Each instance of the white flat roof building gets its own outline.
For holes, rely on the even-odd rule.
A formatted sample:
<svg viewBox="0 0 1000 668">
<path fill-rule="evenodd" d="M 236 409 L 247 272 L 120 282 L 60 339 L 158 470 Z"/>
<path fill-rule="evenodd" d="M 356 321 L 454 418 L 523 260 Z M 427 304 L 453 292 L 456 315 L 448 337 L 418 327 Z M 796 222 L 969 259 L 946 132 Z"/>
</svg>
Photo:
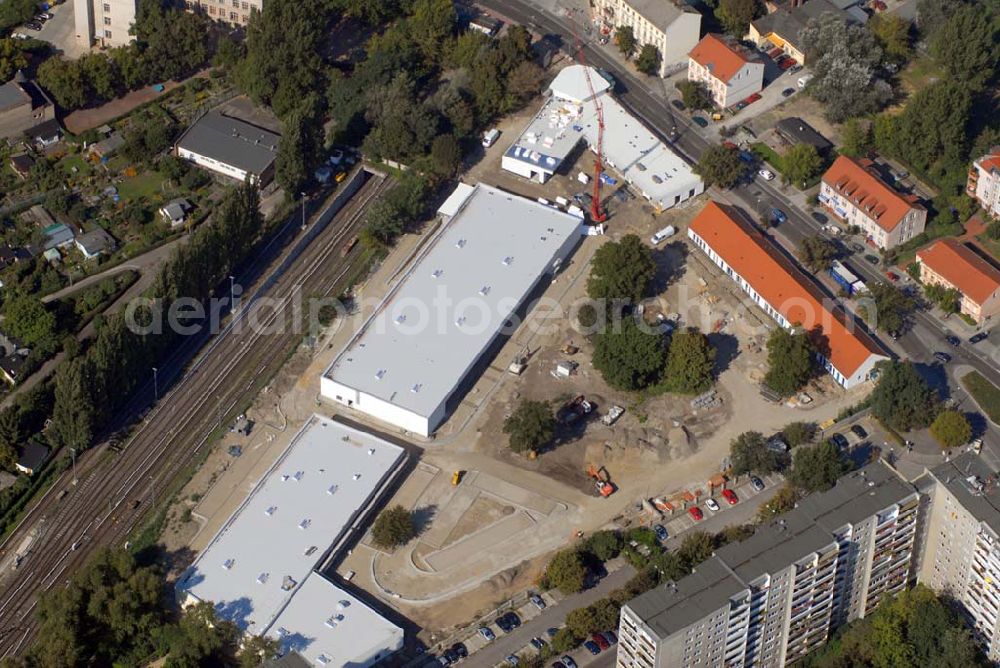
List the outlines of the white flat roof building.
<svg viewBox="0 0 1000 668">
<path fill-rule="evenodd" d="M 580 219 L 549 206 L 480 183 L 473 187 L 461 185 L 439 210 L 445 221 L 435 238 L 422 250 L 409 269 L 321 377 L 321 393 L 325 397 L 407 431 L 425 436 L 433 432 L 464 393 L 463 385 L 480 362 L 491 359 L 500 334 L 512 333 L 518 323 L 504 327 L 545 277 L 556 272 L 580 241 L 582 226 Z"/>
<path fill-rule="evenodd" d="M 247 633 L 281 638 L 283 654 L 295 650 L 315 665 L 343 665 L 366 666 L 401 648 L 404 631 L 314 570 L 363 518 L 369 508 L 405 461 L 404 448 L 316 414 L 310 419 L 263 478 L 177 583 L 178 597 L 184 606 L 201 601 L 213 601 L 218 615 L 232 621 Z"/>
<path fill-rule="evenodd" d="M 589 67 L 594 91 L 593 97 L 586 80 L 586 66 L 572 65 L 563 69 L 550 84 L 548 99 L 519 137 L 504 153 L 500 164 L 503 168 L 526 178 L 543 183 L 554 174 L 582 138 L 593 149 L 597 144 L 598 125 L 594 97 L 599 98 L 602 106 L 605 126 L 603 147 L 604 163 L 614 169 L 646 198 L 661 209 L 667 209 L 704 191 L 704 183 L 685 161 L 634 117 L 610 94 L 611 84 L 594 69 Z"/>
</svg>

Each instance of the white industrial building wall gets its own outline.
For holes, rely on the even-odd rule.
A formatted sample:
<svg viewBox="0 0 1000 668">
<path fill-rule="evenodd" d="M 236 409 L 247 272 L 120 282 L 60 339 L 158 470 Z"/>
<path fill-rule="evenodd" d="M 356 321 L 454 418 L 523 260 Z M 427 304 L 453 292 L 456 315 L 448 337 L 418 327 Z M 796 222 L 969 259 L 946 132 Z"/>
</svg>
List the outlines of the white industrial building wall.
<svg viewBox="0 0 1000 668">
<path fill-rule="evenodd" d="M 701 14 L 697 12 L 684 12 L 673 21 L 669 25 L 664 32 L 665 40 L 658 45 L 661 49 L 661 61 L 660 76 L 664 77 L 671 73 L 686 67 L 689 52 L 696 46 L 701 36 Z"/>
<path fill-rule="evenodd" d="M 504 155 L 501 161 L 501 165 L 502 169 L 509 171 L 525 178 L 533 180 L 540 183 L 544 183 L 552 176 L 553 172 L 544 169 L 537 165 L 530 164 L 518 159 Z"/>
<path fill-rule="evenodd" d="M 243 182 L 247 179 L 247 172 L 205 156 L 196 153 L 178 146 L 178 156 L 183 159 L 189 160 L 200 166 L 210 170 Z"/>
<path fill-rule="evenodd" d="M 437 407 L 431 417 L 422 416 L 367 393 L 362 392 L 337 382 L 324 375 L 321 379 L 321 395 L 328 399 L 362 412 L 388 424 L 394 425 L 404 430 L 424 436 L 429 436 L 433 424 L 431 418 L 443 415 L 444 405 Z"/>
</svg>

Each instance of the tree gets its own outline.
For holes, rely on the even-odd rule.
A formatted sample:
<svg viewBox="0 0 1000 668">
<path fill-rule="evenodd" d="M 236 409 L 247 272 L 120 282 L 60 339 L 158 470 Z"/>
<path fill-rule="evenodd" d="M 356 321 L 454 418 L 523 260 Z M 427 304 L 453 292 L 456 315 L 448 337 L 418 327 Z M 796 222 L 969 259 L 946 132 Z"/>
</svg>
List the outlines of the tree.
<svg viewBox="0 0 1000 668">
<path fill-rule="evenodd" d="M 860 116 L 880 110 L 892 99 L 891 85 L 884 79 L 883 52 L 874 35 L 864 26 L 848 23 L 831 12 L 809 22 L 800 37 L 806 51 L 814 77 L 808 93 L 824 104 L 827 117 L 834 122 L 841 122 L 848 118 Z"/>
<path fill-rule="evenodd" d="M 771 499 L 760 507 L 756 516 L 761 520 L 766 520 L 779 514 L 792 510 L 800 497 L 800 493 L 794 486 L 786 483 Z"/>
<path fill-rule="evenodd" d="M 836 445 L 828 440 L 814 446 L 806 446 L 797 448 L 794 452 L 792 465 L 788 478 L 791 483 L 808 493 L 826 490 L 833 486 L 846 469 L 845 465 L 842 461 Z"/>
<path fill-rule="evenodd" d="M 788 424 L 782 430 L 782 434 L 786 443 L 793 448 L 811 441 L 814 437 L 818 428 L 815 423 L 809 422 L 796 421 Z"/>
<path fill-rule="evenodd" d="M 930 427 L 931 433 L 939 443 L 944 450 L 958 447 L 971 441 L 972 429 L 967 417 L 957 410 L 943 410 L 936 417 Z"/>
<path fill-rule="evenodd" d="M 588 606 L 571 611 L 566 618 L 566 627 L 572 632 L 575 637 L 588 637 L 592 633 L 604 631 L 616 627 L 619 615 L 619 607 L 607 598 L 603 598 Z"/>
<path fill-rule="evenodd" d="M 659 52 L 655 46 L 647 44 L 641 47 L 639 54 L 635 62 L 636 67 L 639 72 L 649 75 L 653 75 L 657 73 L 660 67 L 660 62 L 661 58 Z"/>
<path fill-rule="evenodd" d="M 838 246 L 831 241 L 817 234 L 803 239 L 798 249 L 797 256 L 804 266 L 808 268 L 810 272 L 816 274 L 827 271 L 839 254 Z"/>
<path fill-rule="evenodd" d="M 621 550 L 623 542 L 621 535 L 614 531 L 606 530 L 596 532 L 587 538 L 582 549 L 591 554 L 600 562 L 606 562 L 616 557 Z"/>
<path fill-rule="evenodd" d="M 931 44 L 931 53 L 939 64 L 957 81 L 964 82 L 975 88 L 981 87 L 996 76 L 1000 53 L 996 46 L 1000 40 L 1000 26 L 996 13 L 984 7 L 971 4 L 956 4 L 946 21 L 937 32 Z"/>
<path fill-rule="evenodd" d="M 456 23 L 456 17 L 454 5 L 450 0 L 414 0 L 410 16 L 407 21 L 410 37 L 415 40 L 418 48 L 428 65 L 435 65 L 441 58 L 444 45 L 448 44 L 448 39 L 454 30 Z"/>
<path fill-rule="evenodd" d="M 241 634 L 239 628 L 231 622 L 219 619 L 212 601 L 201 601 L 187 608 L 169 639 L 169 652 L 164 668 L 192 668 L 205 665 L 219 665 L 229 658 L 224 656 L 237 642 Z"/>
<path fill-rule="evenodd" d="M 884 12 L 874 15 L 868 23 L 868 28 L 872 31 L 887 55 L 894 61 L 901 64 L 909 59 L 911 53 L 910 40 L 911 23 L 906 19 L 898 15 Z"/>
<path fill-rule="evenodd" d="M 545 402 L 522 399 L 517 407 L 504 422 L 503 432 L 508 435 L 509 447 L 515 452 L 519 453 L 531 450 L 536 451 L 542 446 L 551 442 L 555 432 L 556 421 L 552 409 L 549 404 Z"/>
<path fill-rule="evenodd" d="M 924 285 L 924 293 L 928 300 L 938 306 L 941 310 L 947 314 L 953 314 L 958 312 L 960 308 L 961 298 L 961 294 L 957 289 L 945 287 L 943 285 L 934 283 L 929 283 Z"/>
<path fill-rule="evenodd" d="M 576 549 L 566 549 L 555 554 L 546 568 L 544 577 L 548 584 L 558 589 L 564 594 L 569 595 L 583 590 L 585 585 L 587 572 L 580 554 Z"/>
<path fill-rule="evenodd" d="M 710 557 L 715 550 L 716 545 L 713 537 L 703 531 L 694 531 L 686 536 L 677 551 L 677 554 L 686 570 L 688 571 Z"/>
<path fill-rule="evenodd" d="M 775 453 L 767 447 L 765 439 L 759 432 L 750 431 L 741 434 L 730 442 L 730 464 L 733 475 L 738 476 L 752 472 L 766 474 L 779 469 L 779 462 Z"/>
<path fill-rule="evenodd" d="M 249 634 L 243 638 L 238 658 L 240 668 L 257 668 L 277 657 L 280 650 L 280 642 L 274 638 L 253 634 Z"/>
<path fill-rule="evenodd" d="M 842 139 L 840 149 L 840 153 L 856 158 L 863 157 L 872 149 L 873 141 L 871 123 L 865 120 L 857 118 L 850 118 L 844 124 L 842 130 Z"/>
<path fill-rule="evenodd" d="M 763 381 L 766 385 L 782 396 L 790 396 L 805 386 L 815 373 L 815 361 L 816 347 L 809 333 L 802 331 L 792 332 L 779 327 L 773 330 L 767 342 L 769 368 Z"/>
<path fill-rule="evenodd" d="M 410 541 L 416 534 L 412 513 L 399 504 L 382 511 L 371 527 L 374 546 L 384 549 L 393 549 Z"/>
<path fill-rule="evenodd" d="M 759 15 L 762 8 L 758 0 L 719 0 L 718 6 L 714 13 L 726 32 L 738 39 L 742 39 L 747 34 L 750 22 Z"/>
<path fill-rule="evenodd" d="M 12 298 L 6 305 L 5 310 L 4 327 L 18 342 L 28 347 L 33 347 L 52 338 L 55 334 L 56 328 L 55 315 L 46 308 L 38 298 L 24 294 L 19 294 Z"/>
<path fill-rule="evenodd" d="M 662 378 L 666 360 L 664 352 L 663 338 L 660 334 L 641 328 L 634 317 L 626 317 L 616 326 L 610 326 L 597 335 L 592 363 L 608 384 L 618 389 L 636 391 L 655 385 Z"/>
<path fill-rule="evenodd" d="M 431 158 L 436 171 L 441 175 L 450 177 L 458 170 L 461 165 L 462 159 L 462 152 L 461 147 L 456 137 L 452 134 L 444 134 L 434 138 L 431 145 Z"/>
<path fill-rule="evenodd" d="M 564 626 L 557 631 L 551 642 L 552 648 L 557 652 L 569 652 L 575 649 L 583 640 L 574 634 L 570 628 Z"/>
<path fill-rule="evenodd" d="M 889 283 L 877 282 L 870 288 L 870 297 L 874 301 L 875 313 L 870 313 L 865 310 L 865 315 L 877 318 L 873 324 L 878 330 L 898 334 L 904 330 L 910 315 L 917 305 L 914 299 L 901 289 Z"/>
<path fill-rule="evenodd" d="M 726 189 L 734 187 L 742 178 L 745 170 L 745 165 L 740 159 L 737 151 L 720 144 L 711 146 L 703 152 L 698 162 L 694 167 L 694 171 L 701 176 L 706 186 L 717 185 L 722 188 Z"/>
<path fill-rule="evenodd" d="M 785 151 L 782 157 L 783 175 L 788 182 L 804 188 L 810 180 L 819 174 L 822 169 L 823 161 L 815 147 L 809 144 L 795 144 Z"/>
<path fill-rule="evenodd" d="M 713 103 L 711 95 L 703 83 L 694 81 L 690 81 L 685 79 L 677 83 L 676 86 L 681 93 L 683 102 L 688 109 L 697 110 L 707 109 L 711 108 Z"/>
<path fill-rule="evenodd" d="M 627 234 L 617 242 L 612 241 L 604 244 L 594 254 L 587 283 L 587 292 L 590 299 L 612 302 L 620 300 L 630 303 L 637 303 L 645 297 L 656 271 L 651 249 L 643 243 L 636 234 Z"/>
<path fill-rule="evenodd" d="M 637 43 L 631 26 L 620 26 L 615 29 L 614 39 L 615 43 L 621 52 L 626 58 L 630 57 L 635 50 Z"/>
<path fill-rule="evenodd" d="M 8 38 L 0 39 L 0 80 L 7 81 L 11 79 L 18 70 L 22 70 L 28 66 L 28 60 L 21 45 L 18 40 Z"/>
<path fill-rule="evenodd" d="M 275 179 L 285 192 L 285 196 L 290 200 L 296 199 L 311 179 L 310 168 L 317 162 L 323 139 L 317 135 L 317 130 L 321 131 L 321 124 L 315 116 L 307 110 L 307 106 L 303 105 L 290 111 L 282 124 L 282 131 L 275 163 Z"/>
<path fill-rule="evenodd" d="M 873 414 L 891 428 L 900 431 L 923 428 L 930 425 L 937 410 L 937 398 L 934 392 L 920 376 L 910 362 L 888 361 L 878 365 L 879 376 L 877 383 L 869 398 Z"/>
<path fill-rule="evenodd" d="M 52 94 L 58 104 L 65 109 L 72 110 L 84 106 L 87 102 L 87 92 L 81 67 L 78 62 L 66 60 L 61 57 L 53 57 L 41 63 L 38 68 L 37 77 L 39 84 Z"/>
<path fill-rule="evenodd" d="M 686 394 L 695 394 L 705 391 L 712 385 L 714 364 L 716 352 L 710 345 L 706 336 L 696 328 L 691 327 L 674 332 L 671 338 L 666 361 L 666 367 L 664 376 L 667 388 L 671 391 Z"/>
</svg>

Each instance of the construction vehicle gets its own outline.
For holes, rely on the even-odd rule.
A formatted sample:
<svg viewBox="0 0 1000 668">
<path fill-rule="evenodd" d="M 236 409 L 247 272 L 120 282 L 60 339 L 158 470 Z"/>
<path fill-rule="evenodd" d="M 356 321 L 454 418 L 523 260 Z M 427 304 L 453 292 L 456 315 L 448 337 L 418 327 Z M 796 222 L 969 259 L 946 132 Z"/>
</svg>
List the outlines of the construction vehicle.
<svg viewBox="0 0 1000 668">
<path fill-rule="evenodd" d="M 528 352 L 526 347 L 514 357 L 507 368 L 508 372 L 514 375 L 520 375 L 525 370 L 528 359 Z"/>
<path fill-rule="evenodd" d="M 595 107 L 598 129 L 596 146 L 593 147 L 595 152 L 593 190 L 591 205 L 591 218 L 593 223 L 598 224 L 607 220 L 607 214 L 602 205 L 600 192 L 603 179 L 603 141 L 605 126 L 603 112 L 603 106 L 595 92 L 591 76 L 591 70 L 586 61 L 583 44 L 579 37 L 575 20 L 571 18 L 570 23 L 572 27 L 577 55 L 577 60 L 583 68 L 591 99 Z"/>
<path fill-rule="evenodd" d="M 573 355 L 579 352 L 579 346 L 574 345 L 573 341 L 569 341 L 561 348 L 561 353 L 567 355 Z"/>
<path fill-rule="evenodd" d="M 606 498 L 614 494 L 617 489 L 610 480 L 610 475 L 604 466 L 599 467 L 590 464 L 587 471 L 587 475 L 595 481 L 595 489 L 600 496 Z"/>
<path fill-rule="evenodd" d="M 586 400 L 585 395 L 579 395 L 562 407 L 557 413 L 557 421 L 562 424 L 571 424 L 592 412 L 594 407 L 592 403 Z"/>
<path fill-rule="evenodd" d="M 452 486 L 456 486 L 460 484 L 464 472 L 461 470 L 454 470 L 451 481 Z"/>
</svg>

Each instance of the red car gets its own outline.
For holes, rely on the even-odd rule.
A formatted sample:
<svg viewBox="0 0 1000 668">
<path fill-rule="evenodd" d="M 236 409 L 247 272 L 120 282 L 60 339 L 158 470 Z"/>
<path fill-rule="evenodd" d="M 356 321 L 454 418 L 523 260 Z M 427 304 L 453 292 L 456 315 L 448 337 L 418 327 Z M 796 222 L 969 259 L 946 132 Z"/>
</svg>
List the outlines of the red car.
<svg viewBox="0 0 1000 668">
<path fill-rule="evenodd" d="M 761 99 L 761 95 L 759 93 L 755 93 L 750 96 L 743 101 L 748 105 L 751 104 Z"/>
<path fill-rule="evenodd" d="M 601 650 L 605 650 L 610 647 L 610 643 L 604 638 L 602 634 L 598 633 L 593 633 L 591 639 L 599 646 Z"/>
<path fill-rule="evenodd" d="M 783 56 L 784 52 L 781 47 L 775 47 L 767 52 L 772 59 L 776 59 Z"/>
<path fill-rule="evenodd" d="M 699 507 L 694 506 L 688 509 L 689 514 L 695 519 L 693 520 L 699 521 L 703 519 L 703 514 Z"/>
<path fill-rule="evenodd" d="M 786 59 L 788 60 L 781 61 L 777 64 L 782 71 L 788 70 L 796 64 L 795 60 L 791 58 Z"/>
<path fill-rule="evenodd" d="M 890 281 L 894 282 L 898 281 L 898 276 L 892 272 L 887 270 L 886 275 L 886 276 Z"/>
<path fill-rule="evenodd" d="M 736 494 L 730 489 L 725 489 L 721 492 L 723 496 L 730 505 L 734 505 L 738 502 L 738 498 Z"/>
</svg>

